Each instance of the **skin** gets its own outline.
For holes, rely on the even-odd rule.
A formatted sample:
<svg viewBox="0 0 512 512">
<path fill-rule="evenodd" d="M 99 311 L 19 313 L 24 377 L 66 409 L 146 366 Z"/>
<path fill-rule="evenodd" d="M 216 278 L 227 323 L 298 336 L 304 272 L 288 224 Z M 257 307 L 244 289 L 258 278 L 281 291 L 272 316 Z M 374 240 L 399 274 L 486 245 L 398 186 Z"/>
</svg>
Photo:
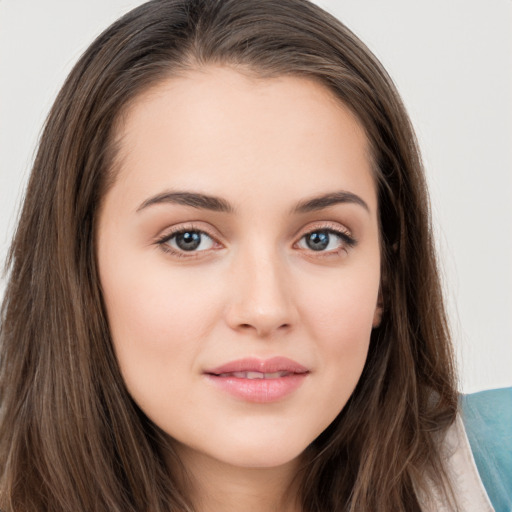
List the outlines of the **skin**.
<svg viewBox="0 0 512 512">
<path fill-rule="evenodd" d="M 376 191 L 366 135 L 354 115 L 322 85 L 307 79 L 294 77 L 263 79 L 246 76 L 228 67 L 207 67 L 160 83 L 141 96 L 125 114 L 120 130 L 119 175 L 103 201 L 98 227 L 98 261 L 101 281 L 114 347 L 127 389 L 147 416 L 173 438 L 180 457 L 195 481 L 193 499 L 199 510 L 297 510 L 292 481 L 306 447 L 331 423 L 347 402 L 361 374 L 367 354 L 371 331 L 379 322 L 380 255 Z M 204 370 L 244 357 L 268 358 L 286 356 L 309 369 L 300 387 L 282 399 L 268 403 L 255 403 L 232 396 L 208 382 Z M 185 191 L 217 197 L 230 204 L 232 211 L 218 211 L 165 201 L 149 203 L 158 194 Z M 338 202 L 319 209 L 297 212 L 296 206 L 318 196 L 347 191 L 362 201 Z M 181 251 L 172 231 L 178 229 L 205 233 L 197 250 Z M 324 250 L 311 250 L 306 234 L 328 229 L 343 235 L 328 234 L 329 244 Z M 356 241 L 352 246 L 342 239 L 345 234 Z"/>
</svg>

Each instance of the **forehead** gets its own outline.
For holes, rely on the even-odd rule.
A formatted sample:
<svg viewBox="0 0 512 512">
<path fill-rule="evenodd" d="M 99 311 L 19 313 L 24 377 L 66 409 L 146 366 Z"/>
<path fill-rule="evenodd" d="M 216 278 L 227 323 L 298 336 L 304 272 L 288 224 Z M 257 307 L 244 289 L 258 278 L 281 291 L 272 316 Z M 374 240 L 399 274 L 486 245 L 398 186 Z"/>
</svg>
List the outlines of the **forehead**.
<svg viewBox="0 0 512 512">
<path fill-rule="evenodd" d="M 286 190 L 291 196 L 308 179 L 312 194 L 343 185 L 352 189 L 374 187 L 370 150 L 367 137 L 358 119 L 328 88 L 313 80 L 295 76 L 260 78 L 241 73 L 229 67 L 208 67 L 162 81 L 139 96 L 125 112 L 117 131 L 120 150 L 118 158 L 121 182 L 130 181 L 150 193 L 159 180 L 159 186 L 186 188 L 197 185 L 197 179 L 209 192 L 221 195 L 234 184 L 243 185 L 247 191 L 257 181 L 266 180 L 274 186 Z M 344 184 L 332 182 L 344 176 Z"/>
</svg>

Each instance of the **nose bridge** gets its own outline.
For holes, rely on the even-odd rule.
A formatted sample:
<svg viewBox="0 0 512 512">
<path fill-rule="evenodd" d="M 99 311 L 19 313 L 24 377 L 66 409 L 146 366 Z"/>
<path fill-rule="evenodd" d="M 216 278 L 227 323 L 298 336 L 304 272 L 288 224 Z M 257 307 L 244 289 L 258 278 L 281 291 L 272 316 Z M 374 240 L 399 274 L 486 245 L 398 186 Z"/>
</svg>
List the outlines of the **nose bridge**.
<svg viewBox="0 0 512 512">
<path fill-rule="evenodd" d="M 295 310 L 289 287 L 289 277 L 287 267 L 277 249 L 268 245 L 258 244 L 257 248 L 253 246 L 242 250 L 236 259 L 235 267 L 233 271 L 233 293 L 228 316 L 228 321 L 233 328 L 254 331 L 261 336 L 267 335 L 278 329 L 290 328 L 295 321 Z"/>
</svg>

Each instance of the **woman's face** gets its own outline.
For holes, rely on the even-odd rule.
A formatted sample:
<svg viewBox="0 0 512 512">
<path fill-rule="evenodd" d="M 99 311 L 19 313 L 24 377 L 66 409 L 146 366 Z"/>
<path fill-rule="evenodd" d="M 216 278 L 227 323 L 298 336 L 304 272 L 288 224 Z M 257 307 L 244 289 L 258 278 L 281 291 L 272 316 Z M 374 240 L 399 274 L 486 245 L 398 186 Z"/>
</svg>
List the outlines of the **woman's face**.
<svg viewBox="0 0 512 512">
<path fill-rule="evenodd" d="M 98 257 L 101 281 L 111 333 L 120 368 L 129 393 L 148 417 L 174 439 L 186 464 L 188 456 L 242 467 L 272 467 L 292 463 L 342 410 L 360 377 L 367 354 L 371 330 L 378 323 L 380 266 L 377 200 L 366 135 L 355 117 L 323 86 L 303 78 L 289 77 L 266 79 L 249 78 L 227 67 L 211 67 L 163 82 L 139 98 L 126 113 L 120 131 L 119 175 L 104 199 L 98 230 Z"/>
</svg>

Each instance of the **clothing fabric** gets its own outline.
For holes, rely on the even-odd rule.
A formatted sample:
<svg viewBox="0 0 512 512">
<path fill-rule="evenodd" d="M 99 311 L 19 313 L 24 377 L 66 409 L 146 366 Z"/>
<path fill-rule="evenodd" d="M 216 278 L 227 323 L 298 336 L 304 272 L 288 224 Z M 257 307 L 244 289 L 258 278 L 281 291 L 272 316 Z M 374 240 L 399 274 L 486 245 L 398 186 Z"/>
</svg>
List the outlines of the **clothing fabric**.
<svg viewBox="0 0 512 512">
<path fill-rule="evenodd" d="M 461 405 L 462 417 L 475 461 L 480 476 L 496 512 L 512 512 L 512 387 L 482 391 L 482 392 L 461 396 Z"/>
<path fill-rule="evenodd" d="M 461 417 L 459 416 L 449 429 L 442 442 L 442 453 L 445 460 L 447 475 L 451 483 L 455 499 L 460 510 L 464 512 L 495 512 L 479 475 Z M 419 501 L 423 512 L 453 512 L 457 510 L 454 504 L 448 504 L 439 489 L 432 485 L 428 492 L 422 493 L 418 492 Z"/>
<path fill-rule="evenodd" d="M 460 396 L 461 413 L 448 431 L 442 442 L 442 451 L 446 464 L 447 471 L 458 507 L 463 512 L 512 512 L 512 387 Z M 421 507 L 424 512 L 452 512 L 456 510 L 455 505 L 447 504 L 438 489 L 433 486 L 423 494 L 419 493 Z"/>
</svg>

